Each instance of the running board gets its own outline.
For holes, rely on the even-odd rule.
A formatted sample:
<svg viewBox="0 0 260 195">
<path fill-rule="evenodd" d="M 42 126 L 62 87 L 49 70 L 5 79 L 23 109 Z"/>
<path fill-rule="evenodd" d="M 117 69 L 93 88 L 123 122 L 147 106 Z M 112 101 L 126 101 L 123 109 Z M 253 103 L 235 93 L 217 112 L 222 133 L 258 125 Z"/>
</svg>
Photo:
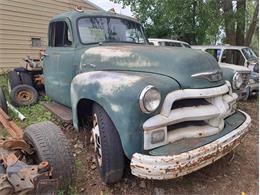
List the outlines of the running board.
<svg viewBox="0 0 260 195">
<path fill-rule="evenodd" d="M 59 118 L 65 122 L 67 123 L 71 123 L 72 121 L 72 114 L 71 109 L 65 106 L 55 102 L 48 102 L 43 104 L 46 109 L 53 113 Z"/>
</svg>

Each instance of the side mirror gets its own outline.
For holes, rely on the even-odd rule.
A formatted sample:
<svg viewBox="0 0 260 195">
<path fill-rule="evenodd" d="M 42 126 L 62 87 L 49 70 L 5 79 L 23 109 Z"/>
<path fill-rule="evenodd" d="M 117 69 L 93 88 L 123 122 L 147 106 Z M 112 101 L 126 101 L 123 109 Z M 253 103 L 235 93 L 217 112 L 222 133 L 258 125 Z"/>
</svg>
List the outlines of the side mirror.
<svg viewBox="0 0 260 195">
<path fill-rule="evenodd" d="M 248 60 L 246 63 L 247 67 L 249 67 L 250 63 Z"/>
</svg>

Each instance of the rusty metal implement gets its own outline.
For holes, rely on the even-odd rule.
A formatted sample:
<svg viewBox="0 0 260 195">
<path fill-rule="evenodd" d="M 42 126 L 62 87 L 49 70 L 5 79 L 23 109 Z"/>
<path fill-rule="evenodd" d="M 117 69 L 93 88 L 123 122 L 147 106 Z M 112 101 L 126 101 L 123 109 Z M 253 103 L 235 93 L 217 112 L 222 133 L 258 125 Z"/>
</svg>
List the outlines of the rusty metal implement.
<svg viewBox="0 0 260 195">
<path fill-rule="evenodd" d="M 17 126 L 5 112 L 0 108 L 0 121 L 1 123 L 7 131 L 9 136 L 5 139 L 0 139 L 0 195 L 7 195 L 15 193 L 22 194 L 56 194 L 58 187 L 58 179 L 52 179 L 52 169 L 49 165 L 47 161 L 42 162 L 38 165 L 29 165 L 24 162 L 21 157 L 23 153 L 31 154 L 34 152 L 31 148 L 23 139 L 23 130 Z"/>
</svg>

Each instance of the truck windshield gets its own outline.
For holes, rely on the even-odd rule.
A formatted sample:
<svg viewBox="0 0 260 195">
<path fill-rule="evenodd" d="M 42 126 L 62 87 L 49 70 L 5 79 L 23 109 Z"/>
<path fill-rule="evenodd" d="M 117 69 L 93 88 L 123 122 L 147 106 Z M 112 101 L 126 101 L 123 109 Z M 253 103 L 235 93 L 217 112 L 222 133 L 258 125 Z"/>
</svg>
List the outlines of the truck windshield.
<svg viewBox="0 0 260 195">
<path fill-rule="evenodd" d="M 86 17 L 88 18 L 83 18 L 79 19 L 78 24 L 78 28 L 81 42 L 84 44 L 96 43 L 109 42 L 122 42 L 142 44 L 146 43 L 146 40 L 143 33 L 141 25 L 132 21 L 119 18 L 101 17 Z"/>
<path fill-rule="evenodd" d="M 252 60 L 257 58 L 256 54 L 255 54 L 251 48 L 243 48 L 242 51 L 245 56 L 247 60 Z"/>
</svg>

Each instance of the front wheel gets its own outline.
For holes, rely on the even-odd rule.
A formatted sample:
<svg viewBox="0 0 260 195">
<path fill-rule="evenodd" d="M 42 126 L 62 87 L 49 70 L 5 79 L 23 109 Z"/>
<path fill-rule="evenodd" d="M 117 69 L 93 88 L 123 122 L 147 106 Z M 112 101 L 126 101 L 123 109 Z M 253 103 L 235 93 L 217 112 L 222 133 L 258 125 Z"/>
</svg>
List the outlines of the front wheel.
<svg viewBox="0 0 260 195">
<path fill-rule="evenodd" d="M 99 169 L 102 180 L 107 184 L 114 183 L 120 181 L 123 176 L 124 168 L 124 156 L 121 141 L 118 133 L 116 128 L 108 115 L 102 107 L 97 104 L 93 104 L 93 123 L 92 136 L 94 144 L 94 148 L 96 155 L 96 159 Z"/>
</svg>

